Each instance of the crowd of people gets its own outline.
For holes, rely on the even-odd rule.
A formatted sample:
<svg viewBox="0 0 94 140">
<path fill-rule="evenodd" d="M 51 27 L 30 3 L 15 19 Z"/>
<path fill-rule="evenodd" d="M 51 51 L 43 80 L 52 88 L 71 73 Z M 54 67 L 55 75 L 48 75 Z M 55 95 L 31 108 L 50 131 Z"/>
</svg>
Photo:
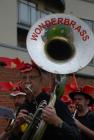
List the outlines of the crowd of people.
<svg viewBox="0 0 94 140">
<path fill-rule="evenodd" d="M 50 140 L 52 139 L 57 140 L 61 140 L 65 139 L 70 140 L 94 140 L 94 112 L 93 112 L 89 110 L 89 106 L 93 105 L 94 104 L 94 100 L 92 96 L 83 92 L 79 91 L 74 91 L 68 94 L 71 100 L 71 102 L 67 104 L 65 103 L 61 100 L 56 98 L 55 92 L 56 90 L 56 84 L 55 80 L 56 76 L 53 74 L 40 69 L 41 68 L 35 67 L 29 72 L 28 73 L 26 79 L 22 84 L 22 86 L 21 91 L 15 91 L 10 94 L 14 102 L 15 106 L 16 118 L 14 121 L 12 125 L 11 124 L 11 123 L 7 126 L 5 130 L 0 136 L 0 140 L 31 140 L 35 139 L 40 140 Z M 44 88 L 43 86 L 45 81 L 47 77 L 49 77 L 50 85 L 47 92 L 43 90 Z M 44 124 L 42 129 L 42 126 L 40 130 L 40 123 Z M 37 130 L 41 131 L 38 136 L 36 132 L 38 132 Z M 39 126 L 36 126 L 37 121 L 39 121 L 37 125 Z M 41 120 L 37 119 L 40 118 Z"/>
</svg>

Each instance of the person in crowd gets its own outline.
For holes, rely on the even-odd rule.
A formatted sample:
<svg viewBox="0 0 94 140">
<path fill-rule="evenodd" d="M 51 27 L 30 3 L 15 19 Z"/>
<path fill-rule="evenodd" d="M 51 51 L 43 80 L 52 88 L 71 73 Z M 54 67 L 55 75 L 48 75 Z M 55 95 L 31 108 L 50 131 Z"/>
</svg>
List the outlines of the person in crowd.
<svg viewBox="0 0 94 140">
<path fill-rule="evenodd" d="M 10 96 L 13 101 L 15 109 L 14 108 L 15 112 L 15 115 L 17 115 L 19 108 L 25 101 L 26 99 L 26 93 L 19 91 L 14 91 L 10 93 Z M 8 140 L 8 137 L 10 137 L 12 131 L 11 128 L 8 128 L 12 126 L 9 126 L 10 124 L 6 127 L 6 128 L 0 135 L 0 140 Z M 11 119 L 10 122 L 12 122 Z"/>
<path fill-rule="evenodd" d="M 63 101 L 67 106 L 69 110 L 73 117 L 75 115 L 76 109 L 75 103 L 72 101 L 68 95 L 64 95 L 61 97 L 61 101 Z"/>
<path fill-rule="evenodd" d="M 73 103 L 70 99 L 70 102 L 67 103 L 68 108 L 72 115 L 73 117 L 75 115 L 76 109 L 74 102 Z"/>
<path fill-rule="evenodd" d="M 42 111 L 41 116 L 42 114 L 42 119 L 47 125 L 42 137 L 41 140 L 47 140 L 52 138 L 55 140 L 59 139 L 59 140 L 63 139 L 72 140 L 78 140 L 80 139 L 80 135 L 77 127 L 76 126 L 74 121 L 67 107 L 63 102 L 58 99 L 55 100 L 55 96 L 52 95 L 55 95 L 55 79 L 53 74 L 44 71 L 39 68 L 35 68 L 35 66 L 31 72 L 30 71 L 31 75 L 30 79 L 27 85 L 25 82 L 24 90 L 27 95 L 27 100 L 23 106 L 21 106 L 20 111 L 17 117 L 16 122 L 19 122 L 19 126 L 22 122 L 23 119 L 24 121 L 24 114 L 25 116 L 31 113 L 35 115 L 35 114 L 38 109 L 40 103 L 41 105 L 43 101 L 45 102 Z M 11 136 L 8 140 L 14 140 L 12 139 L 19 140 L 26 140 L 30 138 L 30 137 L 34 137 L 32 136 L 32 132 L 35 130 L 35 126 L 33 131 L 32 128 L 32 127 L 27 127 L 30 128 L 25 131 L 22 137 L 22 139 L 19 135 L 18 138 L 16 134 L 16 138 L 13 132 Z M 50 92 L 52 93 L 48 94 L 41 92 L 43 88 L 45 81 L 45 79 L 48 77 L 52 78 L 47 80 L 51 82 L 50 87 L 53 87 Z M 32 119 L 31 123 L 32 125 L 32 121 L 33 121 Z M 54 101 L 54 105 L 53 103 Z M 36 118 L 37 120 L 37 117 Z"/>
<path fill-rule="evenodd" d="M 93 112 L 89 110 L 89 106 L 93 105 L 94 104 L 94 100 L 92 96 L 91 95 L 80 90 L 72 92 L 69 94 L 69 95 L 72 100 L 73 100 L 75 104 L 77 109 L 77 114 L 76 112 L 75 117 L 74 119 L 76 123 L 76 124 L 78 127 L 80 131 L 81 135 L 81 139 L 84 140 L 94 140 L 94 112 Z"/>
<path fill-rule="evenodd" d="M 15 110 L 23 104 L 24 104 L 24 103 L 26 99 L 26 93 L 24 92 L 18 91 L 14 91 L 10 93 L 10 96 L 13 101 L 15 108 Z"/>
</svg>

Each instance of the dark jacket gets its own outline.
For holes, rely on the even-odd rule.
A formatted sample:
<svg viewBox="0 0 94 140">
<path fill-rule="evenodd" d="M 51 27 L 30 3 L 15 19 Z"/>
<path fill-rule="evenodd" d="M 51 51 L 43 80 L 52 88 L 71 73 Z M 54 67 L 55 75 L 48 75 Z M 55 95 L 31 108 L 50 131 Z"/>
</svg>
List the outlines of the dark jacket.
<svg viewBox="0 0 94 140">
<path fill-rule="evenodd" d="M 94 131 L 94 112 L 90 112 L 90 111 L 83 116 L 77 116 L 76 114 L 76 118 L 85 126 L 90 129 Z M 86 134 L 82 132 L 81 133 L 81 139 L 84 140 L 90 140 L 92 139 L 88 137 L 87 134 Z"/>
<path fill-rule="evenodd" d="M 73 118 L 72 118 L 70 113 L 67 107 L 62 101 L 58 100 L 56 100 L 55 105 L 56 112 L 57 114 L 64 122 L 61 128 L 58 127 L 54 127 L 53 125 L 50 125 L 48 124 L 46 129 L 41 140 L 64 140 L 62 139 L 67 140 L 80 140 L 80 134 L 74 122 Z M 36 106 L 35 102 L 33 103 L 29 103 L 25 104 L 20 108 L 23 109 L 27 109 L 29 112 L 33 112 L 34 113 L 36 109 L 35 110 Z M 50 96 L 44 93 L 41 93 L 36 99 L 37 104 L 39 104 L 42 100 L 46 100 L 48 104 L 49 102 Z M 32 136 L 32 131 L 34 130 L 30 129 L 28 134 L 31 134 Z M 14 138 L 12 139 L 8 139 L 10 140 L 14 140 Z M 29 140 L 28 138 L 24 140 Z M 29 137 L 30 139 L 30 136 Z"/>
</svg>

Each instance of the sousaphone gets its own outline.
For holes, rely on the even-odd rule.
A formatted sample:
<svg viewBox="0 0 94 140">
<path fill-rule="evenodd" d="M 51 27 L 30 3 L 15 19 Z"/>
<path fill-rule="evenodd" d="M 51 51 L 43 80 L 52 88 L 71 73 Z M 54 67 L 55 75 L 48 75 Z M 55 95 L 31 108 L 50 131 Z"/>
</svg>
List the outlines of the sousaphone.
<svg viewBox="0 0 94 140">
<path fill-rule="evenodd" d="M 90 62 L 94 55 L 94 36 L 88 25 L 81 20 L 73 16 L 64 14 L 51 14 L 53 15 L 49 15 L 41 19 L 35 24 L 32 26 L 27 36 L 27 49 L 32 59 L 35 63 L 37 65 L 43 69 L 49 72 L 59 74 L 64 74 L 73 73 L 81 69 L 87 65 Z"/>
</svg>

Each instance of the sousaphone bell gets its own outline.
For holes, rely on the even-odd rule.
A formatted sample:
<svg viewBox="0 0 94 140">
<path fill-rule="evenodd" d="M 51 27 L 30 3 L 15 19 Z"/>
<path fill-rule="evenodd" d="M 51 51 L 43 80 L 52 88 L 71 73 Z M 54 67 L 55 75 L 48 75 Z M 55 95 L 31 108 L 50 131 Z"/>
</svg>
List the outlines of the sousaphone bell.
<svg viewBox="0 0 94 140">
<path fill-rule="evenodd" d="M 27 36 L 27 49 L 32 59 L 35 63 L 37 65 L 43 69 L 49 72 L 59 74 L 64 74 L 73 73 L 81 69 L 87 65 L 90 62 L 94 55 L 94 36 L 88 25 L 81 20 L 73 16 L 64 14 L 51 14 L 41 19 L 35 24 L 32 26 Z"/>
</svg>

